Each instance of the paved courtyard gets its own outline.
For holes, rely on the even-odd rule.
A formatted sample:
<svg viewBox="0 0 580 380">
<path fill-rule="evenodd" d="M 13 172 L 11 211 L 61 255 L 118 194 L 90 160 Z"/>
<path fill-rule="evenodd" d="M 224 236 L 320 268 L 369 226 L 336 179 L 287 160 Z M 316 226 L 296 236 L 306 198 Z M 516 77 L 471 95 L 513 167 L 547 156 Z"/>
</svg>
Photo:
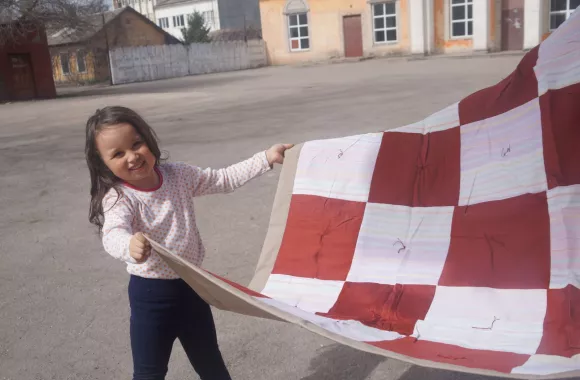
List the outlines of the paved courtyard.
<svg viewBox="0 0 580 380">
<path fill-rule="evenodd" d="M 206 166 L 218 167 L 233 163 L 278 142 L 298 142 L 383 130 L 414 122 L 476 90 L 497 82 L 514 69 L 520 57 L 490 57 L 410 61 L 382 60 L 295 68 L 285 67 L 185 78 L 113 87 L 71 91 L 56 100 L 0 105 L 0 352 L 0 380 L 130 379 L 131 371 L 128 325 L 127 275 L 124 264 L 106 255 L 94 228 L 88 222 L 89 179 L 84 158 L 84 124 L 91 113 L 106 105 L 125 105 L 137 109 L 153 125 L 171 159 Z M 489 380 L 493 378 L 419 368 L 341 346 L 293 325 L 257 319 L 214 310 L 222 351 L 234 379 L 249 380 L 381 380 Z M 264 238 L 279 173 L 277 169 L 230 195 L 199 198 L 197 205 L 198 220 L 207 250 L 206 268 L 244 285 L 250 281 Z M 196 379 L 178 342 L 170 364 L 169 380 Z"/>
</svg>

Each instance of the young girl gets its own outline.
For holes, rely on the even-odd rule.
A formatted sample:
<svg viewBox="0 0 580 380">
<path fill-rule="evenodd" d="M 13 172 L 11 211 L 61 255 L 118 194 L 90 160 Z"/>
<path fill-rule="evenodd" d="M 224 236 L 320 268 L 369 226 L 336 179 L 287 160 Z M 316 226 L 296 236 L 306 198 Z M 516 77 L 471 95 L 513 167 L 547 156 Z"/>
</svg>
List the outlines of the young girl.
<svg viewBox="0 0 580 380">
<path fill-rule="evenodd" d="M 165 378 L 173 343 L 178 337 L 196 373 L 204 380 L 231 379 L 218 347 L 213 317 L 210 308 L 152 249 L 142 234 L 147 234 L 155 240 L 197 266 L 201 265 L 205 253 L 195 219 L 193 197 L 209 194 L 230 192 L 272 168 L 274 163 L 283 163 L 284 151 L 293 145 L 278 144 L 242 162 L 221 170 L 203 169 L 181 163 L 163 163 L 155 132 L 137 113 L 125 107 L 108 107 L 96 112 L 87 122 L 85 154 L 91 177 L 91 198 L 89 219 L 102 233 L 104 248 L 112 256 L 126 262 L 130 277 L 128 292 L 131 311 L 130 334 L 134 366 L 133 380 L 156 380 Z"/>
</svg>

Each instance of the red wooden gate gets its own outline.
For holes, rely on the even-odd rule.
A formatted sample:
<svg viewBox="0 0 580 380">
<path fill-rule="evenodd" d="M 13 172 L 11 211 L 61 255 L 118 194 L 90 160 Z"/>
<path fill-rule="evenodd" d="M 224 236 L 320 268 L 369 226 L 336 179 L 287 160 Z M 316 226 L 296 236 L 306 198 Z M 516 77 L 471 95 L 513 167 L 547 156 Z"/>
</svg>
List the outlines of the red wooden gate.
<svg viewBox="0 0 580 380">
<path fill-rule="evenodd" d="M 26 100 L 35 98 L 36 92 L 31 62 L 29 54 L 11 54 L 9 57 L 12 70 L 13 86 L 14 98 L 18 100 Z"/>
<path fill-rule="evenodd" d="M 355 16 L 345 16 L 343 19 L 343 30 L 345 50 L 345 57 L 363 57 L 362 27 L 361 18 L 360 14 Z"/>
</svg>

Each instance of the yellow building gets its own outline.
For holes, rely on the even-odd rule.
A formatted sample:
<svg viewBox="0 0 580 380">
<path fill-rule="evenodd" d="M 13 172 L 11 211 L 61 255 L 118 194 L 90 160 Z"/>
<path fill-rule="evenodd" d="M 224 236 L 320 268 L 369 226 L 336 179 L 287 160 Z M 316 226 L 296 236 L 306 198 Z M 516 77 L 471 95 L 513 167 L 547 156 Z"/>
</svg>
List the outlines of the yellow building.
<svg viewBox="0 0 580 380">
<path fill-rule="evenodd" d="M 574 2 L 549 0 L 260 0 L 263 38 L 266 42 L 269 60 L 273 64 L 288 64 L 348 57 L 368 57 L 398 55 L 414 55 L 483 52 L 506 50 L 523 50 L 532 48 L 563 22 L 573 12 Z"/>
<path fill-rule="evenodd" d="M 108 51 L 119 47 L 142 46 L 150 46 L 181 43 L 180 41 L 159 27 L 147 18 L 130 7 L 125 7 L 116 10 L 94 15 L 87 19 L 82 31 L 72 31 L 67 28 L 48 34 L 48 42 L 52 61 L 54 81 L 58 84 L 82 84 L 108 81 L 110 77 L 110 71 L 108 57 Z"/>
</svg>

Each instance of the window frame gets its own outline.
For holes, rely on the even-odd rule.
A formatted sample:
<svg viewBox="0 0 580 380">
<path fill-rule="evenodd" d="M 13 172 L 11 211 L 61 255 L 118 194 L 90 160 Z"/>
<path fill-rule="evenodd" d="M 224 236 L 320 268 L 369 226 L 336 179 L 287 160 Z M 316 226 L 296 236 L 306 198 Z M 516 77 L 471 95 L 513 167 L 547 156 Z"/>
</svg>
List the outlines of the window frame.
<svg viewBox="0 0 580 380">
<path fill-rule="evenodd" d="M 288 14 L 286 19 L 287 21 L 287 29 L 289 46 L 290 52 L 305 52 L 311 50 L 311 39 L 309 23 L 310 23 L 308 12 L 298 12 L 296 13 Z M 305 27 L 307 28 L 307 36 L 301 36 L 301 29 Z M 302 40 L 308 40 L 308 48 L 302 48 Z M 303 15 L 306 17 L 306 23 L 302 24 L 300 21 L 300 16 Z M 298 31 L 298 37 L 292 37 L 292 30 L 295 29 Z M 299 48 L 293 48 L 292 43 L 294 41 L 298 41 Z M 296 17 L 296 25 L 291 25 L 291 17 Z"/>
<path fill-rule="evenodd" d="M 60 52 L 59 57 L 62 75 L 70 75 L 71 73 L 70 57 L 69 53 L 61 53 Z M 66 65 L 67 69 L 65 72 L 65 68 L 63 64 L 66 60 Z M 63 61 L 63 57 L 65 58 Z"/>
<path fill-rule="evenodd" d="M 459 0 L 464 2 L 459 4 L 454 4 L 453 0 L 449 0 L 450 4 L 449 11 L 449 33 L 450 39 L 455 40 L 473 39 L 474 26 L 473 0 Z M 463 23 L 465 28 L 465 34 L 463 35 L 455 36 L 453 32 L 453 24 Z M 454 20 L 453 17 L 453 8 L 458 8 L 463 7 L 465 11 L 464 19 Z M 473 11 L 470 19 L 468 10 L 470 6 Z M 469 34 L 469 22 L 472 26 L 471 34 Z"/>
<path fill-rule="evenodd" d="M 214 23 L 215 15 L 213 10 L 207 10 L 209 11 L 205 11 L 201 14 L 204 19 L 206 26 L 213 27 Z"/>
<path fill-rule="evenodd" d="M 169 27 L 169 17 L 162 17 L 158 18 L 158 24 L 160 28 L 164 29 L 168 29 Z M 165 22 L 162 22 L 163 21 Z"/>
<path fill-rule="evenodd" d="M 76 54 L 76 58 L 77 72 L 82 74 L 87 73 L 87 60 L 86 62 L 87 55 L 86 51 L 81 49 L 82 50 L 77 50 Z M 79 61 L 79 57 L 82 57 L 83 64 L 84 68 L 84 70 L 81 70 L 80 68 Z"/>
<path fill-rule="evenodd" d="M 554 28 L 552 28 L 552 15 L 559 15 L 564 14 L 565 18 L 564 22 L 569 19 L 570 16 L 576 9 L 577 8 L 571 9 L 571 0 L 566 0 L 566 10 L 552 11 L 552 2 L 555 0 L 550 0 L 549 5 L 549 10 L 548 21 L 549 31 L 552 32 L 556 30 L 562 24 L 558 25 L 558 27 Z"/>
<path fill-rule="evenodd" d="M 179 15 L 174 15 L 172 18 L 173 23 L 173 27 L 177 28 L 180 27 L 185 27 L 185 18 L 183 14 Z M 177 25 L 176 20 L 177 20 L 181 21 L 181 25 Z"/>
<path fill-rule="evenodd" d="M 373 43 L 377 45 L 382 45 L 395 44 L 399 43 L 399 32 L 398 28 L 399 24 L 398 15 L 397 4 L 393 2 L 385 1 L 371 4 L 372 27 Z M 386 7 L 387 3 L 392 3 L 395 8 L 393 14 L 387 14 L 387 10 Z M 384 23 L 384 27 L 377 29 L 375 25 L 375 19 L 383 19 Z M 376 36 L 376 32 L 383 31 L 384 33 L 385 41 L 377 41 Z M 375 15 L 375 6 L 382 5 L 383 7 L 383 15 Z M 395 18 L 395 27 L 387 27 L 387 19 L 393 17 Z M 394 40 L 388 40 L 388 31 L 392 31 L 394 29 L 396 38 Z"/>
</svg>

